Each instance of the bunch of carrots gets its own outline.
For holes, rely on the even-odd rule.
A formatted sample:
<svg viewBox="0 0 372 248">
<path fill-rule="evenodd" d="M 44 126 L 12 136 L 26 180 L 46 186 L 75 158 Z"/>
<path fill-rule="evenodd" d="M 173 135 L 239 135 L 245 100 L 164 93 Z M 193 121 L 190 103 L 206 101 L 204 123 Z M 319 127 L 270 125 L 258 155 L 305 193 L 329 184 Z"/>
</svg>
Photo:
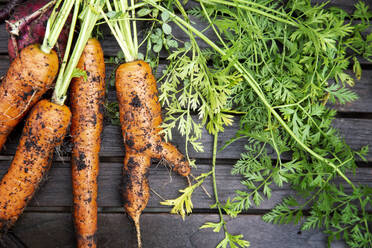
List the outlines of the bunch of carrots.
<svg viewBox="0 0 372 248">
<path fill-rule="evenodd" d="M 97 215 L 97 179 L 99 168 L 100 137 L 103 127 L 103 106 L 105 95 L 105 68 L 103 51 L 97 39 L 91 37 L 92 31 L 99 19 L 103 18 L 110 28 L 125 55 L 126 62 L 116 70 L 116 89 L 119 102 L 121 129 L 126 150 L 123 171 L 124 183 L 122 191 L 125 201 L 124 208 L 135 224 L 138 240 L 138 247 L 141 247 L 140 224 L 140 216 L 149 199 L 149 188 L 147 174 L 152 158 L 163 159 L 174 165 L 173 169 L 187 178 L 191 170 L 186 158 L 171 144 L 164 141 L 160 126 L 162 122 L 161 109 L 158 97 L 156 82 L 149 64 L 138 59 L 137 29 L 134 19 L 135 14 L 134 1 L 129 6 L 127 0 L 113 0 L 113 7 L 109 1 L 93 0 L 57 0 L 48 21 L 43 44 L 32 44 L 22 49 L 10 66 L 7 73 L 0 86 L 0 150 L 15 126 L 27 115 L 25 125 L 14 157 L 8 171 L 0 183 L 0 227 L 2 232 L 6 232 L 17 220 L 36 191 L 41 181 L 50 168 L 55 148 L 60 145 L 67 133 L 71 134 L 73 145 L 71 157 L 72 171 L 74 219 L 78 247 L 96 247 Z M 71 11 L 72 13 L 69 35 L 63 60 L 59 61 L 57 54 L 52 50 Z M 122 13 L 125 18 L 109 20 L 104 10 Z M 40 100 L 46 91 L 54 86 L 54 91 L 50 100 Z M 75 28 L 79 18 L 81 22 L 78 37 L 74 39 Z M 70 86 L 70 108 L 64 104 Z"/>
</svg>

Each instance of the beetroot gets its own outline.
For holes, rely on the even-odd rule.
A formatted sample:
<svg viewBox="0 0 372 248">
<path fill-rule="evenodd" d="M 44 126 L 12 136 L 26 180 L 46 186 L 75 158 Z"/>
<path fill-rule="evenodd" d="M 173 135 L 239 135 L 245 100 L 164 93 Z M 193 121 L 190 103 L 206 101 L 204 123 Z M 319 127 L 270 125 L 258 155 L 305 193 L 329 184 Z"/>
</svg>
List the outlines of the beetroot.
<svg viewBox="0 0 372 248">
<path fill-rule="evenodd" d="M 22 3 L 24 1 L 22 0 L 10 0 L 0 11 L 0 22 L 1 22 L 8 18 L 10 14 L 10 13 L 17 5 Z"/>
<path fill-rule="evenodd" d="M 11 35 L 8 42 L 8 49 L 9 57 L 11 61 L 15 58 L 20 50 L 25 47 L 31 44 L 37 43 L 41 44 L 43 41 L 45 33 L 47 21 L 52 11 L 53 7 L 51 7 L 45 12 L 40 15 L 30 19 L 26 21 L 25 25 L 20 25 L 18 35 Z M 29 0 L 22 4 L 15 7 L 13 13 L 6 26 L 9 33 L 12 31 L 9 23 L 16 23 L 17 21 L 30 16 L 50 1 L 48 0 Z M 63 55 L 66 47 L 66 43 L 68 38 L 69 26 L 70 21 L 71 23 L 71 15 L 67 20 L 65 26 L 61 32 L 55 49 L 61 58 Z"/>
</svg>

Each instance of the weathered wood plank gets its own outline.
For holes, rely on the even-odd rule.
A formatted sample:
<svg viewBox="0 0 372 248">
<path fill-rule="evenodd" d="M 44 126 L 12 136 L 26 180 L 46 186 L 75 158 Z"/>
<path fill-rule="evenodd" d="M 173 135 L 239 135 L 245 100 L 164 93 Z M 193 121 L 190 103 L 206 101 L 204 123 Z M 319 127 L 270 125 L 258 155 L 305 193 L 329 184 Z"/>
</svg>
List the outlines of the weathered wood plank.
<svg viewBox="0 0 372 248">
<path fill-rule="evenodd" d="M 209 248 L 215 247 L 224 238 L 223 232 L 215 233 L 208 229 L 201 230 L 198 228 L 206 222 L 218 222 L 218 215 L 196 214 L 189 216 L 183 222 L 180 217 L 167 214 L 143 214 L 141 220 L 143 247 L 161 247 L 184 248 L 194 248 L 198 247 Z M 245 239 L 251 241 L 251 247 L 259 248 L 276 247 L 296 248 L 301 247 L 305 248 L 316 247 L 326 247 L 326 237 L 318 231 L 304 231 L 300 232 L 299 226 L 289 225 L 278 226 L 265 223 L 261 220 L 261 216 L 257 215 L 242 215 L 236 219 L 227 219 L 228 230 L 233 234 L 243 234 Z M 30 248 L 36 247 L 40 248 L 59 247 L 75 247 L 72 219 L 71 214 L 67 213 L 26 213 L 21 218 L 13 229 L 14 234 Z M 98 241 L 98 247 L 123 248 L 136 248 L 136 241 L 135 230 L 127 217 L 121 214 L 100 214 L 98 219 L 99 227 L 97 235 Z M 347 247 L 341 242 L 336 242 L 331 246 L 334 248 L 342 248 Z"/>
<path fill-rule="evenodd" d="M 72 201 L 71 174 L 68 161 L 67 163 L 54 162 L 46 180 L 28 206 L 34 210 L 41 209 L 44 207 L 72 207 Z M 122 208 L 122 198 L 120 193 L 120 189 L 122 181 L 122 163 L 101 163 L 100 166 L 98 204 L 102 208 Z M 187 180 L 174 173 L 169 173 L 168 169 L 161 165 L 153 165 L 150 170 L 149 175 L 150 188 L 166 199 L 173 199 L 180 195 L 178 190 L 187 187 Z M 226 201 L 228 197 L 233 197 L 236 190 L 245 190 L 246 188 L 240 183 L 241 177 L 231 175 L 231 165 L 219 164 L 216 169 L 217 184 L 219 188 L 219 196 L 221 201 Z M 272 198 L 263 202 L 261 206 L 254 206 L 249 210 L 254 212 L 258 210 L 269 210 L 279 203 L 283 197 L 295 194 L 286 184 L 283 188 L 273 186 Z M 209 209 L 209 206 L 214 203 L 213 199 L 208 197 L 200 187 L 193 194 L 194 212 L 198 212 L 201 209 Z M 372 186 L 372 170 L 369 168 L 359 168 L 354 177 L 349 173 L 348 175 L 354 182 Z M 152 191 L 151 195 L 147 208 L 145 212 L 162 209 L 169 212 L 169 208 L 160 204 L 162 200 Z M 200 164 L 197 169 L 193 169 L 192 173 L 195 175 L 211 170 L 211 166 L 207 164 Z M 205 188 L 211 195 L 213 191 L 211 178 L 207 178 L 204 184 Z M 1 160 L 0 165 L 0 178 L 7 170 L 9 163 Z M 336 179 L 338 183 L 342 183 L 346 189 L 351 188 L 340 179 Z"/>
<path fill-rule="evenodd" d="M 356 119 L 345 119 L 341 118 L 334 121 L 334 125 L 339 129 L 341 134 L 345 137 L 346 142 L 354 149 L 359 149 L 364 145 L 372 144 L 372 120 Z M 121 135 L 121 129 L 117 126 L 106 126 L 103 132 L 103 142 L 101 155 L 110 156 L 120 156 L 124 150 Z M 245 151 L 244 146 L 246 144 L 246 140 L 242 139 L 233 143 L 223 151 L 218 153 L 217 157 L 221 159 L 235 159 L 239 158 L 241 153 Z M 202 142 L 204 146 L 204 152 L 200 153 L 196 153 L 191 147 L 190 152 L 191 157 L 196 158 L 205 158 L 210 159 L 211 157 L 213 145 L 213 140 L 212 136 L 208 134 L 204 129 Z M 219 147 L 222 147 L 222 145 L 235 135 L 238 128 L 238 122 L 236 118 L 233 126 L 225 128 L 224 132 L 219 135 Z M 174 132 L 173 137 L 173 142 L 179 147 L 181 151 L 185 151 L 184 139 L 178 132 Z M 368 161 L 372 161 L 372 152 L 370 151 L 367 157 Z"/>
<path fill-rule="evenodd" d="M 8 38 L 9 36 L 7 32 L 5 27 L 5 23 L 1 24 L 0 25 L 0 54 L 7 54 L 8 52 Z"/>
<path fill-rule="evenodd" d="M 354 149 L 358 149 L 363 145 L 372 144 L 372 139 L 371 133 L 372 123 L 370 120 L 345 119 L 337 119 L 335 122 L 335 126 L 340 128 L 342 134 L 344 134 L 347 141 Z M 334 107 L 341 112 L 349 112 L 372 113 L 372 85 L 370 81 L 372 77 L 372 70 L 365 70 L 364 72 L 363 79 L 359 81 L 353 89 L 360 97 L 357 101 L 344 105 L 338 105 Z M 121 156 L 123 152 L 123 147 L 121 139 L 120 128 L 113 126 L 106 126 L 103 135 L 103 146 L 101 155 L 106 156 Z M 234 144 L 224 152 L 220 154 L 220 158 L 238 158 L 240 153 L 243 151 L 244 139 Z M 199 158 L 210 158 L 212 143 L 211 137 L 204 132 L 204 138 L 203 142 L 206 149 L 204 153 L 200 154 L 196 154 L 191 150 L 191 156 Z M 7 149 L 1 152 L 0 154 L 7 155 L 14 154 L 19 135 L 13 134 L 6 145 Z M 237 129 L 237 124 L 232 127 L 227 127 L 225 133 L 221 134 L 221 142 L 224 142 L 234 135 L 234 133 Z M 6 56 L 0 56 L 0 75 L 6 71 L 9 64 Z M 109 86 L 108 101 L 116 101 L 116 94 L 113 88 Z M 178 133 L 174 133 L 175 139 L 182 151 L 184 148 L 183 140 Z M 113 66 L 110 65 L 106 68 L 108 77 L 113 69 Z M 165 65 L 161 64 L 158 69 L 158 77 L 165 66 Z M 371 152 L 367 158 L 371 161 L 372 159 Z M 19 127 L 15 132 L 20 132 L 21 128 Z M 342 122 L 342 125 L 337 124 Z M 224 154 L 230 154 L 227 156 Z"/>
<path fill-rule="evenodd" d="M 372 144 L 372 120 L 364 119 L 339 118 L 334 120 L 333 124 L 340 132 L 347 144 L 354 149 L 358 150 L 363 146 Z M 124 149 L 120 127 L 112 125 L 106 125 L 103 130 L 100 156 L 107 157 L 120 157 L 124 155 Z M 217 154 L 217 159 L 238 159 L 241 153 L 245 151 L 244 146 L 246 143 L 246 139 L 240 139 L 232 144 L 224 150 Z M 213 144 L 213 137 L 204 129 L 202 142 L 204 146 L 204 152 L 197 153 L 190 146 L 189 153 L 192 158 L 201 159 L 211 159 Z M 0 152 L 0 156 L 5 156 L 14 155 L 21 131 L 21 126 L 19 126 L 8 139 L 4 149 Z M 233 137 L 238 129 L 238 120 L 236 117 L 234 123 L 231 127 L 226 127 L 224 132 L 220 133 L 218 146 L 222 147 L 229 139 Z M 173 142 L 183 153 L 185 150 L 185 140 L 177 131 L 173 131 Z M 366 157 L 368 161 L 372 161 L 372 151 L 370 150 Z M 65 144 L 64 150 L 69 149 L 70 144 L 67 137 Z M 271 152 L 272 157 L 275 158 L 275 154 Z"/>
<path fill-rule="evenodd" d="M 352 102 L 343 105 L 339 104 L 332 106 L 340 112 L 351 112 L 368 113 L 372 113 L 372 70 L 363 70 L 363 72 L 361 80 L 355 82 L 355 86 L 350 89 L 355 92 L 358 96 L 359 98 Z M 348 71 L 346 72 L 352 75 L 352 71 Z"/>
<path fill-rule="evenodd" d="M 0 55 L 0 77 L 5 75 L 8 69 L 10 64 L 9 59 L 9 57 L 5 55 Z"/>
</svg>

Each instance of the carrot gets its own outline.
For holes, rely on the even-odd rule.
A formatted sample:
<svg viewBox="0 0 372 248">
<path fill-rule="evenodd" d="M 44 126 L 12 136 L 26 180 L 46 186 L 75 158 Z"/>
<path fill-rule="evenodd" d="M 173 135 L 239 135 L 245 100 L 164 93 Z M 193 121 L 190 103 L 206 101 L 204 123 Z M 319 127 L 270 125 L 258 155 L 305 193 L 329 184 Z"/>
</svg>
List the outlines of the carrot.
<svg viewBox="0 0 372 248">
<path fill-rule="evenodd" d="M 58 70 L 58 56 L 52 49 L 57 41 L 60 33 L 74 3 L 74 0 L 65 0 L 56 17 L 56 12 L 61 2 L 56 3 L 51 15 L 52 18 L 48 20 L 47 31 L 42 46 L 36 44 L 25 47 L 11 64 L 5 78 L 0 86 L 0 151 L 8 136 L 13 129 L 26 114 L 27 112 L 41 97 L 51 86 L 54 80 Z"/>
<path fill-rule="evenodd" d="M 43 177 L 48 170 L 51 164 L 54 148 L 61 143 L 67 131 L 71 118 L 71 113 L 68 107 L 59 102 L 53 102 L 46 100 L 42 100 L 35 105 L 28 117 L 15 155 L 8 171 L 2 179 L 0 183 L 0 230 L 4 232 L 12 226 L 24 210 L 28 202 L 33 196 Z M 55 6 L 47 25 L 48 32 L 40 49 L 44 54 L 53 54 L 52 49 L 67 18 L 71 9 L 75 4 L 73 20 L 70 33 L 74 33 L 73 32 L 77 18 L 80 0 L 65 0 L 58 15 L 54 12 L 58 8 L 58 4 Z M 23 66 L 32 66 L 32 64 L 38 64 L 40 58 L 36 56 L 32 58 L 22 56 L 22 51 L 20 56 L 21 62 L 28 64 Z M 23 74 L 21 65 L 13 70 L 13 74 Z M 72 43 L 72 34 L 68 41 L 68 48 L 65 54 L 65 58 Z M 26 76 L 31 77 L 39 71 L 31 71 Z M 50 64 L 45 64 L 38 69 L 42 71 Z M 68 87 L 69 81 L 64 85 Z M 28 56 L 33 55 L 30 51 Z M 9 106 L 16 103 L 12 102 Z M 76 63 L 71 66 L 75 67 Z"/>
<path fill-rule="evenodd" d="M 98 40 L 94 39 L 89 39 L 81 56 L 77 67 L 87 72 L 87 81 L 82 77 L 73 79 L 70 92 L 72 117 L 71 132 L 73 145 L 72 156 L 72 176 L 73 194 L 74 220 L 77 238 L 78 247 L 96 247 L 97 215 L 97 178 L 99 170 L 99 155 L 101 140 L 100 136 L 103 128 L 103 106 L 105 94 L 105 68 L 103 52 Z"/>
<path fill-rule="evenodd" d="M 127 213 L 134 222 L 137 234 L 138 247 L 142 247 L 140 228 L 140 215 L 147 205 L 149 198 L 149 188 L 147 176 L 148 170 L 151 164 L 151 158 L 161 159 L 166 161 L 173 165 L 173 169 L 181 175 L 187 177 L 190 173 L 190 166 L 187 160 L 172 144 L 165 142 L 161 133 L 162 129 L 160 126 L 162 122 L 161 107 L 159 102 L 156 81 L 150 66 L 145 62 L 138 59 L 138 43 L 136 23 L 135 6 L 134 1 L 130 1 L 130 6 L 126 0 L 118 0 L 116 4 L 111 5 L 110 1 L 105 1 L 107 10 L 125 14 L 128 17 L 121 20 L 117 20 L 109 19 L 101 8 L 100 13 L 102 15 L 123 52 L 126 63 L 119 66 L 116 72 L 116 89 L 119 106 L 120 120 L 125 149 L 126 151 L 124 160 L 123 175 L 123 189 L 124 207 Z"/>
<path fill-rule="evenodd" d="M 104 85 L 105 73 L 104 59 L 102 49 L 98 41 L 94 39 L 89 39 L 92 31 L 99 17 L 98 13 L 94 8 L 102 8 L 103 2 L 100 0 L 93 0 L 88 2 L 84 2 L 82 12 L 84 15 L 81 25 L 81 31 L 78 37 L 73 51 L 66 67 L 62 66 L 58 76 L 52 99 L 57 104 L 63 105 L 71 79 L 73 79 L 71 94 L 72 111 L 73 115 L 71 132 L 74 145 L 72 153 L 72 175 L 74 210 L 74 218 L 77 237 L 77 243 L 78 247 L 96 247 L 97 215 L 97 180 L 99 165 L 100 136 L 103 124 L 103 104 L 105 89 Z M 82 77 L 73 80 L 74 70 L 86 71 L 87 81 L 84 81 Z M 71 30 L 65 56 L 63 60 L 66 63 L 73 34 L 73 28 Z M 73 20 L 74 24 L 78 15 L 74 11 Z M 79 7 L 79 1 L 75 2 Z"/>
<path fill-rule="evenodd" d="M 147 176 L 148 170 L 151 164 L 151 158 L 163 159 L 174 165 L 173 169 L 181 175 L 187 177 L 190 172 L 190 167 L 184 156 L 171 144 L 164 141 L 163 136 L 159 134 L 162 130 L 160 126 L 162 122 L 161 108 L 158 99 L 158 93 L 155 79 L 152 73 L 151 68 L 145 61 L 134 61 L 120 65 L 116 72 L 116 86 L 117 96 L 119 103 L 120 119 L 125 148 L 126 150 L 123 173 L 124 177 L 124 185 L 123 194 L 125 201 L 124 207 L 129 216 L 133 219 L 137 230 L 138 246 L 141 247 L 140 227 L 139 220 L 141 213 L 146 206 L 149 198 L 149 189 Z"/>
<path fill-rule="evenodd" d="M 5 77 L 0 86 L 0 150 L 6 141 L 7 137 L 14 128 L 24 116 L 27 112 L 41 97 L 52 85 L 58 71 L 58 56 L 53 50 L 49 54 L 42 51 L 38 45 L 34 44 L 22 49 L 20 54 L 11 64 Z"/>
<path fill-rule="evenodd" d="M 2 179 L 0 183 L 0 227 L 1 231 L 5 231 L 13 225 L 18 218 L 37 189 L 40 182 L 51 164 L 54 148 L 61 143 L 67 131 L 68 126 L 70 122 L 71 114 L 67 107 L 58 105 L 46 100 L 42 100 L 35 105 L 28 117 L 15 155 L 8 171 Z"/>
</svg>

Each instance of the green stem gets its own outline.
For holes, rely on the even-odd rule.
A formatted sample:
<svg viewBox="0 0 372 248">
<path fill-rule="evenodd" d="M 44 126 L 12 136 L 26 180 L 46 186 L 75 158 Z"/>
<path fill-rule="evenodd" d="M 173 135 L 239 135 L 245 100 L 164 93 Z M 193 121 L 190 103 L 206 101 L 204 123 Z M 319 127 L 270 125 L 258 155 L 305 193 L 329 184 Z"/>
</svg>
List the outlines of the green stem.
<svg viewBox="0 0 372 248">
<path fill-rule="evenodd" d="M 227 231 L 226 223 L 225 223 L 222 211 L 219 200 L 218 194 L 218 190 L 216 180 L 216 169 L 215 171 L 216 164 L 217 146 L 218 137 L 218 133 L 217 131 L 214 135 L 213 151 L 212 166 L 212 174 L 213 188 L 215 199 L 216 204 L 219 214 L 221 223 L 222 221 L 225 232 Z"/>
<path fill-rule="evenodd" d="M 235 110 L 222 109 L 221 112 L 226 113 L 235 114 L 239 115 L 248 114 L 248 112 L 237 111 Z"/>
<path fill-rule="evenodd" d="M 147 3 L 143 2 L 139 2 L 141 3 L 131 4 L 131 6 L 129 6 L 127 10 L 130 11 L 135 10 L 139 8 L 141 8 L 147 5 Z M 160 2 L 162 0 L 153 0 L 156 2 Z"/>
<path fill-rule="evenodd" d="M 134 51 L 138 51 L 138 43 L 137 32 L 137 28 L 135 16 L 135 9 L 132 9 L 132 16 L 133 20 L 132 24 L 133 28 L 133 35 Z M 131 0 L 131 6 L 134 6 L 135 4 L 134 0 Z"/>
<path fill-rule="evenodd" d="M 309 93 L 308 95 L 307 95 L 299 101 L 295 103 L 291 104 L 282 105 L 278 105 L 272 108 L 277 109 L 282 108 L 286 108 L 294 106 L 299 106 L 300 104 L 301 103 L 310 97 Z"/>
<path fill-rule="evenodd" d="M 50 52 L 53 48 L 59 37 L 61 31 L 68 17 L 73 6 L 75 1 L 73 0 L 67 0 L 65 1 L 64 1 L 62 6 L 58 13 L 58 14 L 59 15 L 54 18 L 54 13 L 48 21 L 45 35 L 43 43 L 41 47 L 41 50 L 46 53 L 49 54 Z M 57 3 L 55 7 L 53 11 L 55 14 L 55 10 L 59 7 Z"/>
<path fill-rule="evenodd" d="M 357 190 L 355 186 L 338 167 L 326 158 L 323 157 L 314 151 L 310 148 L 298 138 L 281 117 L 275 110 L 267 100 L 260 88 L 259 85 L 248 71 L 244 68 L 242 64 L 234 58 L 228 57 L 229 61 L 231 61 L 238 72 L 241 73 L 244 78 L 247 82 L 252 88 L 255 92 L 261 101 L 277 120 L 292 138 L 307 152 L 320 161 L 331 167 L 355 190 Z M 161 11 L 166 12 L 172 17 L 174 22 L 178 25 L 186 27 L 214 49 L 223 56 L 226 56 L 226 53 L 213 42 L 198 30 L 178 16 L 157 4 L 152 0 L 144 0 L 153 6 Z"/>
<path fill-rule="evenodd" d="M 126 44 L 129 48 L 129 50 L 133 59 L 131 60 L 135 60 L 137 56 L 136 57 L 136 52 L 134 47 L 134 38 L 132 38 L 132 32 L 129 18 L 122 21 L 121 31 L 123 34 L 125 38 L 126 42 Z M 118 11 L 122 10 L 121 11 L 125 14 L 123 15 L 129 17 L 128 9 L 128 5 L 127 0 L 120 0 L 120 8 L 116 10 Z"/>
<path fill-rule="evenodd" d="M 249 5 L 266 10 L 266 11 L 271 12 L 284 17 L 288 17 L 288 14 L 286 13 L 281 12 L 273 9 L 274 8 L 267 7 L 264 5 L 258 3 L 252 2 L 254 1 L 240 0 L 234 0 L 234 2 L 242 3 L 245 4 Z M 199 2 L 205 1 L 203 2 L 208 2 L 208 0 L 199 0 Z M 226 1 L 224 1 L 224 4 L 226 4 Z M 214 0 L 210 0 L 212 1 Z"/>
<path fill-rule="evenodd" d="M 199 2 L 212 3 L 216 3 L 223 4 L 229 6 L 235 7 L 239 9 L 243 9 L 256 13 L 260 15 L 265 16 L 273 20 L 284 23 L 288 24 L 295 27 L 299 27 L 299 26 L 294 20 L 290 19 L 284 19 L 261 10 L 244 5 L 240 4 L 238 4 L 232 1 L 216 0 L 199 0 Z M 269 8 L 263 8 L 277 14 L 283 15 L 283 13 L 275 11 Z M 261 7 L 264 7 L 261 5 L 255 4 Z"/>
<path fill-rule="evenodd" d="M 120 47 L 124 54 L 126 61 L 132 61 L 133 59 L 130 52 L 128 47 L 126 44 L 125 39 L 121 31 L 120 30 L 119 25 L 117 20 L 113 21 L 109 20 L 107 16 L 103 11 L 102 8 L 99 10 L 109 27 L 111 31 L 118 43 Z M 112 11 L 112 8 L 109 1 L 110 0 L 106 0 L 106 5 L 109 11 Z"/>
<path fill-rule="evenodd" d="M 216 29 L 215 26 L 209 16 L 207 10 L 206 10 L 204 5 L 202 1 L 200 1 L 200 4 L 204 13 L 204 15 L 207 19 L 215 34 L 218 38 L 222 45 L 226 48 L 227 48 L 227 45 L 226 44 L 219 33 Z"/>
<path fill-rule="evenodd" d="M 63 80 L 57 83 L 54 90 L 52 100 L 55 104 L 63 105 L 66 98 L 66 94 L 75 69 L 82 53 L 87 42 L 91 35 L 91 33 L 99 17 L 99 12 L 94 10 L 101 7 L 102 4 L 100 0 L 90 0 L 88 4 L 85 7 L 85 14 L 83 22 L 81 26 L 79 35 L 75 45 L 75 47 L 68 63 L 66 69 L 63 74 Z"/>
<path fill-rule="evenodd" d="M 56 86 L 58 86 L 62 84 L 63 78 L 63 74 L 64 74 L 67 63 L 67 61 L 69 56 L 72 43 L 75 30 L 75 28 L 79 12 L 79 10 L 80 0 L 77 0 L 75 3 L 74 11 L 68 38 L 66 49 L 61 66 L 56 82 Z"/>
<path fill-rule="evenodd" d="M 138 57 L 138 46 L 137 31 L 135 19 L 135 10 L 138 5 L 134 5 L 134 0 L 130 0 L 131 6 L 128 6 L 128 2 L 125 0 L 114 0 L 114 7 L 116 12 L 122 12 L 124 19 L 122 18 L 109 20 L 108 16 L 103 12 L 102 8 L 99 10 L 109 27 L 124 54 L 125 60 L 127 62 L 135 61 Z M 105 0 L 108 11 L 112 11 L 113 9 L 109 0 Z M 133 21 L 132 30 L 130 23 L 131 19 Z M 133 28 L 133 34 L 131 33 Z"/>
<path fill-rule="evenodd" d="M 191 98 L 193 86 L 192 84 L 189 84 L 189 89 L 187 109 L 186 114 L 187 112 L 187 120 L 188 122 L 192 122 L 191 115 L 190 116 L 191 102 Z M 185 142 L 185 150 L 187 158 L 190 164 L 189 152 L 188 151 L 188 147 L 190 132 L 190 128 L 187 129 L 187 130 Z M 194 70 L 192 70 L 191 73 L 190 78 L 190 82 L 193 82 L 194 78 Z M 195 50 L 193 50 L 192 54 L 192 58 L 194 61 L 195 57 Z"/>
</svg>

